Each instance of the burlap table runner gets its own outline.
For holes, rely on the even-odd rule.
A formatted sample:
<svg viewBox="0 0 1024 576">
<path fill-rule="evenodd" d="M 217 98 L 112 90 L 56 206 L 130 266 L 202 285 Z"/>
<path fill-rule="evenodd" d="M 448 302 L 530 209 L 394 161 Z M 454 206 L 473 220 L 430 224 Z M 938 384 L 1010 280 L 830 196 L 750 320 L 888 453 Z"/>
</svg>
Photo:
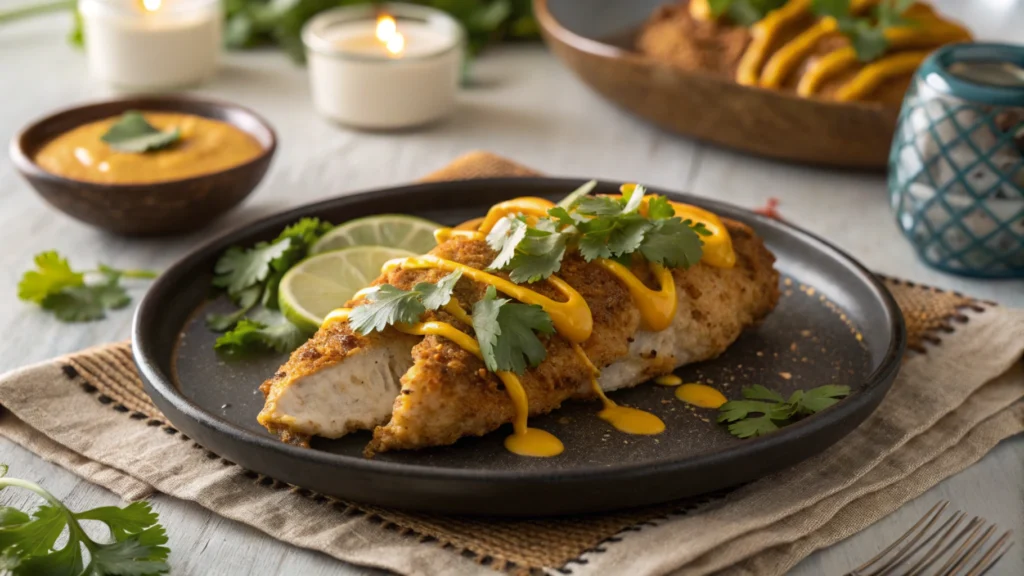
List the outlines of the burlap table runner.
<svg viewBox="0 0 1024 576">
<path fill-rule="evenodd" d="M 911 348 L 898 379 L 880 408 L 844 441 L 814 459 L 731 492 L 622 513 L 560 519 L 508 520 L 410 514 L 335 500 L 245 470 L 205 450 L 172 427 L 147 398 L 135 371 L 128 343 L 106 345 L 0 376 L 0 433 L 37 454 L 129 499 L 141 498 L 158 491 L 198 503 L 223 516 L 248 524 L 282 541 L 320 551 L 345 561 L 411 574 L 488 574 L 494 571 L 558 570 L 575 574 L 782 574 L 811 552 L 856 533 L 943 479 L 974 463 L 1003 439 L 1024 430 L 1024 311 L 1007 309 L 952 293 L 886 279 L 907 320 Z M 473 152 L 427 178 L 433 180 L 533 174 L 528 169 L 492 155 Z"/>
</svg>

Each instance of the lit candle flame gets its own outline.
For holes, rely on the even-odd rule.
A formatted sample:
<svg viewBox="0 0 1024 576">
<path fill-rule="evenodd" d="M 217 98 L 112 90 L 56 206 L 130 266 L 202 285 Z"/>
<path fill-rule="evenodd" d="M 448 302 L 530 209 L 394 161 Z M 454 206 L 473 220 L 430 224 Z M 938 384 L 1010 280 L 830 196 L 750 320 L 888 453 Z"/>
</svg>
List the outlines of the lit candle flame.
<svg viewBox="0 0 1024 576">
<path fill-rule="evenodd" d="M 142 4 L 144 9 L 148 12 L 154 12 L 159 10 L 162 4 L 162 0 L 142 0 Z"/>
<path fill-rule="evenodd" d="M 378 17 L 376 31 L 376 38 L 383 43 L 390 55 L 395 56 L 399 56 L 403 52 L 405 43 L 404 36 L 397 31 L 397 24 L 394 18 L 387 14 L 383 14 Z"/>
</svg>

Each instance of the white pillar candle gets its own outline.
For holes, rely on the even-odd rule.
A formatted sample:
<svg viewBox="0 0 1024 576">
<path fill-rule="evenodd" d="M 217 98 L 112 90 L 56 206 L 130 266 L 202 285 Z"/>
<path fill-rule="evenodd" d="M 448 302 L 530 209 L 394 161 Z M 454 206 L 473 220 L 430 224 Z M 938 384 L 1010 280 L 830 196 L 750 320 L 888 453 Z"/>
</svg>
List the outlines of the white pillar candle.
<svg viewBox="0 0 1024 576">
<path fill-rule="evenodd" d="M 422 6 L 392 3 L 374 6 L 360 5 L 326 11 L 310 21 L 303 30 L 314 106 L 322 115 L 347 125 L 369 129 L 395 129 L 425 124 L 445 116 L 454 108 L 464 54 L 464 33 L 460 25 L 444 12 Z"/>
<path fill-rule="evenodd" d="M 92 76 L 118 87 L 134 89 L 156 89 L 182 87 L 197 84 L 215 73 L 221 49 L 222 12 L 219 0 L 80 0 L 79 7 L 83 20 L 88 65 Z"/>
</svg>

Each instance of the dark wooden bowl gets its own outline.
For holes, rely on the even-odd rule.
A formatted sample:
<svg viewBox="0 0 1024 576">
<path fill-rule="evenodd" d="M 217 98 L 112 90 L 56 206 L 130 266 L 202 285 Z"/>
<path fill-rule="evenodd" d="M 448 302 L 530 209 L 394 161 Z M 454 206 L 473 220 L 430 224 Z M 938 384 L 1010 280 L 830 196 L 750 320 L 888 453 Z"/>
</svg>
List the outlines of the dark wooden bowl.
<svg viewBox="0 0 1024 576">
<path fill-rule="evenodd" d="M 669 0 L 534 0 L 534 8 L 546 43 L 585 83 L 619 106 L 663 128 L 720 145 L 776 159 L 841 167 L 880 169 L 885 168 L 899 108 L 876 103 L 842 103 L 802 98 L 786 92 L 743 86 L 723 77 L 686 71 L 648 57 L 631 49 L 637 32 L 656 7 Z"/>
<path fill-rule="evenodd" d="M 238 204 L 251 193 L 264 176 L 276 149 L 276 136 L 269 124 L 254 112 L 234 104 L 177 96 L 142 96 L 89 104 L 63 110 L 33 122 L 14 137 L 10 144 L 10 155 L 15 166 L 43 198 L 53 206 L 72 217 L 107 231 L 126 236 L 153 236 L 191 231 L 206 225 Z M 253 160 L 223 171 L 172 181 L 141 184 L 109 184 L 78 181 L 58 176 L 44 170 L 33 161 L 36 153 L 49 140 L 80 125 L 120 114 L 132 109 L 146 111 L 168 111 L 192 114 L 226 122 L 253 136 L 263 146 L 263 152 Z"/>
</svg>

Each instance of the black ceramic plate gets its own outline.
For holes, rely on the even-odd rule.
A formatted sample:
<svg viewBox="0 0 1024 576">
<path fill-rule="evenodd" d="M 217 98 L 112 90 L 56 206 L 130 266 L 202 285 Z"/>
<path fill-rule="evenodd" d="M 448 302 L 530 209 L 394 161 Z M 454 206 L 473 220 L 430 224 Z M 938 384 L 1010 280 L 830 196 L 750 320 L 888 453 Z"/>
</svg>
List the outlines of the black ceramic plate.
<svg viewBox="0 0 1024 576">
<path fill-rule="evenodd" d="M 360 454 L 370 434 L 354 434 L 337 441 L 314 441 L 311 450 L 282 444 L 260 427 L 255 420 L 263 399 L 256 389 L 287 357 L 273 354 L 256 360 L 233 361 L 218 357 L 212 349 L 215 336 L 202 325 L 206 313 L 227 307 L 223 300 L 209 300 L 214 260 L 229 246 L 271 239 L 286 225 L 303 216 L 317 216 L 336 223 L 361 216 L 399 210 L 450 225 L 482 214 L 495 202 L 518 196 L 561 197 L 580 182 L 554 179 L 501 179 L 425 184 L 369 192 L 313 204 L 269 218 L 219 238 L 177 263 L 157 280 L 137 310 L 133 332 L 135 358 L 152 399 L 177 428 L 207 448 L 244 467 L 311 490 L 349 500 L 399 508 L 459 514 L 547 515 L 602 511 L 661 502 L 740 484 L 806 459 L 836 443 L 874 410 L 894 380 L 905 344 L 904 320 L 889 293 L 868 271 L 834 247 L 798 229 L 726 204 L 658 190 L 652 190 L 752 225 L 776 255 L 785 293 L 777 309 L 761 326 L 746 333 L 718 359 L 678 370 L 684 381 L 699 381 L 719 387 L 731 398 L 739 397 L 741 386 L 762 383 L 783 392 L 830 383 L 850 384 L 853 395 L 829 409 L 765 437 L 740 441 L 714 422 L 714 410 L 691 409 L 674 398 L 674 389 L 650 384 L 612 394 L 616 401 L 654 412 L 666 422 L 667 430 L 659 436 L 630 436 L 617 432 L 595 416 L 596 403 L 574 402 L 547 416 L 531 419 L 531 425 L 552 431 L 564 441 L 566 452 L 552 459 L 516 457 L 503 449 L 504 429 L 481 438 L 463 439 L 452 446 L 411 452 L 389 453 L 368 461 Z M 597 192 L 615 192 L 617 185 L 602 182 Z"/>
</svg>

